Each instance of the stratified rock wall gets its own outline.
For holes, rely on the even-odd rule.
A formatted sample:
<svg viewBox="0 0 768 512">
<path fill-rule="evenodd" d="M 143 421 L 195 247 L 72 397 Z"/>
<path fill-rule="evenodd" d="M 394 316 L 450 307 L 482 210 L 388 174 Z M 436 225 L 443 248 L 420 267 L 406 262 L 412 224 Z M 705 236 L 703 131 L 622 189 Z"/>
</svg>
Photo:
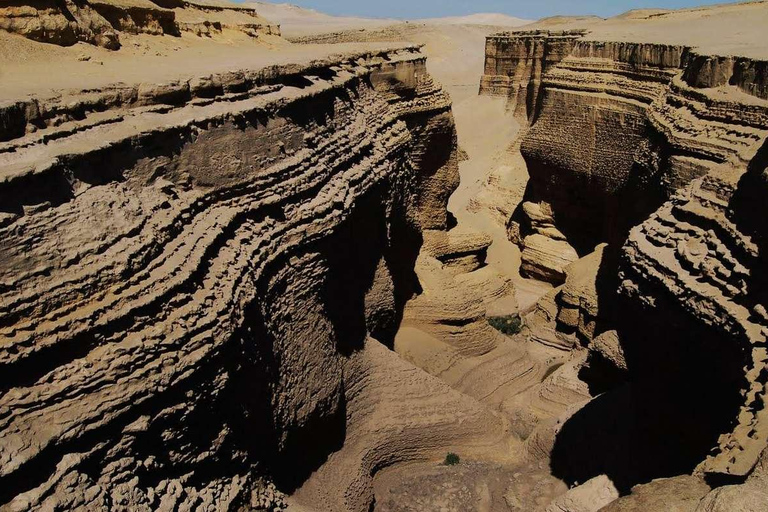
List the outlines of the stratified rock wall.
<svg viewBox="0 0 768 512">
<path fill-rule="evenodd" d="M 695 51 L 691 51 L 688 55 L 688 60 L 683 77 L 686 82 L 693 87 L 702 88 L 712 88 L 727 85 L 733 85 L 750 95 L 763 99 L 768 99 L 768 62 L 739 57 L 702 55 Z"/>
<path fill-rule="evenodd" d="M 621 237 L 635 220 L 644 216 L 658 204 L 664 193 L 660 175 L 666 155 L 649 121 L 647 113 L 649 106 L 664 94 L 665 84 L 674 72 L 666 71 L 667 65 L 676 70 L 683 50 L 677 47 L 656 47 L 652 45 L 576 42 L 569 56 L 544 77 L 539 110 L 534 114 L 531 127 L 522 142 L 521 149 L 531 176 L 527 197 L 534 200 L 545 200 L 553 207 L 558 227 L 582 255 L 591 251 L 597 243 Z"/>
<path fill-rule="evenodd" d="M 722 346 L 742 356 L 734 364 L 743 369 L 741 406 L 732 432 L 723 435 L 719 441 L 719 450 L 700 466 L 702 471 L 744 476 L 749 473 L 768 442 L 768 420 L 762 405 L 766 398 L 766 377 L 768 316 L 765 312 L 766 287 L 764 277 L 764 227 L 757 228 L 755 222 L 761 211 L 765 157 L 754 159 L 746 175 L 727 165 L 681 190 L 646 221 L 632 230 L 624 246 L 621 267 L 621 292 L 664 319 L 670 314 L 687 315 L 706 327 Z M 680 309 L 670 311 L 667 307 L 670 303 Z"/>
<path fill-rule="evenodd" d="M 188 0 L 10 0 L 0 5 L 0 30 L 23 36 L 33 40 L 65 46 L 71 46 L 79 42 L 84 42 L 115 50 L 120 48 L 120 33 L 179 36 L 182 31 L 191 32 L 197 35 L 211 37 L 227 28 L 241 31 L 253 37 L 268 35 L 280 35 L 279 27 L 262 18 L 252 9 L 224 1 Z"/>
<path fill-rule="evenodd" d="M 702 89 L 732 84 L 757 98 L 765 98 L 764 62 L 745 59 L 703 57 L 685 46 L 579 40 L 579 34 L 541 31 L 504 34 L 488 37 L 486 74 L 481 82 L 481 93 L 508 95 L 511 108 L 518 108 L 520 91 L 535 91 L 536 99 L 527 103 L 536 107 L 526 112 L 531 125 L 520 144 L 531 178 L 525 200 L 551 204 L 559 227 L 581 255 L 590 253 L 596 244 L 605 241 L 621 243 L 630 228 L 640 222 L 682 186 L 707 173 L 711 165 L 731 160 L 745 166 L 764 134 L 765 126 L 759 101 L 739 101 L 723 94 L 708 94 Z"/>
<path fill-rule="evenodd" d="M 79 4 L 72 1 L 57 2 L 53 0 L 38 0 L 36 1 L 24 1 L 6 2 L 0 9 L 0 29 L 11 33 L 15 33 L 34 40 L 66 46 L 70 46 L 82 41 L 117 50 L 120 46 L 118 35 L 111 24 L 89 4 Z"/>
<path fill-rule="evenodd" d="M 587 40 L 588 36 L 571 42 L 566 55 L 562 55 L 563 33 L 523 32 L 489 37 L 486 74 L 480 91 L 510 96 L 510 108 L 519 109 L 520 90 L 536 91 L 535 108 L 527 110 L 530 127 L 522 139 L 521 150 L 531 176 L 525 205 L 510 222 L 510 233 L 525 249 L 529 238 L 547 235 L 555 242 L 567 241 L 584 257 L 599 243 L 608 242 L 598 277 L 604 291 L 595 304 L 617 303 L 616 288 L 626 299 L 616 311 L 590 311 L 616 326 L 623 351 L 632 381 L 651 383 L 654 389 L 681 385 L 668 396 L 711 408 L 710 419 L 701 414 L 701 442 L 710 444 L 685 454 L 699 459 L 701 472 L 743 476 L 749 473 L 768 443 L 765 414 L 767 312 L 763 259 L 765 198 L 765 142 L 768 131 L 765 62 L 738 57 L 707 56 L 685 46 Z M 582 326 L 567 307 L 559 312 L 561 325 Z M 549 38 L 556 63 L 545 66 Z M 693 392 L 709 394 L 707 399 L 689 398 Z M 524 261 L 524 268 L 547 260 Z M 542 211 L 553 212 L 542 224 Z"/>
<path fill-rule="evenodd" d="M 481 81 L 480 90 L 482 95 L 505 96 L 509 99 L 508 108 L 524 118 L 533 115 L 539 96 L 543 74 L 569 54 L 578 38 L 583 35 L 583 31 L 563 32 L 536 31 L 527 33 L 522 37 L 507 33 L 488 37 L 486 43 L 485 71 Z"/>
<path fill-rule="evenodd" d="M 101 93 L 69 92 L 63 97 L 82 100 L 58 104 L 59 99 L 34 98 L 35 112 L 22 108 L 17 119 L 7 110 L 4 119 L 16 127 L 0 146 L 0 258 L 4 262 L 0 279 L 0 501 L 2 509 L 229 510 L 243 505 L 279 507 L 281 497 L 263 482 L 272 480 L 289 492 L 345 440 L 347 392 L 346 362 L 372 334 L 390 343 L 405 303 L 417 287 L 413 271 L 423 228 L 438 229 L 446 225 L 445 201 L 457 179 L 457 153 L 449 99 L 425 72 L 425 59 L 414 47 L 162 85 L 121 86 Z M 47 125 L 39 113 L 59 112 L 61 121 Z"/>
</svg>

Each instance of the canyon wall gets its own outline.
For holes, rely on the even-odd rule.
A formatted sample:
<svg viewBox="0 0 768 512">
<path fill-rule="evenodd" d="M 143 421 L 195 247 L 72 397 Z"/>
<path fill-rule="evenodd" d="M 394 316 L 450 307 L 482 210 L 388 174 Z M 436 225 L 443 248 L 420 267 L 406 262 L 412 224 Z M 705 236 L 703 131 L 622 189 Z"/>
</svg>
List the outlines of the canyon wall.
<svg viewBox="0 0 768 512">
<path fill-rule="evenodd" d="M 542 76 L 561 60 L 569 55 L 575 43 L 584 33 L 583 31 L 565 31 L 554 33 L 547 31 L 526 32 L 522 38 L 511 33 L 503 33 L 488 37 L 486 42 L 484 74 L 481 80 L 480 93 L 493 96 L 505 96 L 509 99 L 508 107 L 520 116 L 528 117 L 532 116 L 537 105 L 541 86 Z"/>
<path fill-rule="evenodd" d="M 617 390 L 599 398 L 568 421 L 555 448 L 553 469 L 567 479 L 582 481 L 606 472 L 623 491 L 648 479 L 696 471 L 714 478 L 739 479 L 749 474 L 768 444 L 763 406 L 766 389 L 766 328 L 762 213 L 764 209 L 765 142 L 768 130 L 764 61 L 737 57 L 707 56 L 683 45 L 598 41 L 572 33 L 537 31 L 490 36 L 480 93 L 509 97 L 508 107 L 529 123 L 519 145 L 531 176 L 524 203 L 508 222 L 509 236 L 523 248 L 523 273 L 559 284 L 566 282 L 565 267 L 575 256 L 588 256 L 600 242 L 609 244 L 591 257 L 591 286 L 581 290 L 568 283 L 554 296 L 559 331 L 578 334 L 574 343 L 588 345 L 611 358 L 622 354 L 614 368 L 623 376 L 601 391 L 619 386 Z M 608 436 L 583 444 L 583 431 L 613 421 L 613 415 L 627 438 L 622 441 Z M 629 472 L 620 460 L 594 459 L 594 454 L 609 452 L 636 458 Z M 606 331 L 614 342 L 606 349 Z"/>
<path fill-rule="evenodd" d="M 0 143 L 0 253 L 4 263 L 0 280 L 0 502 L 2 510 L 54 509 L 173 510 L 282 509 L 282 497 L 271 482 L 287 493 L 295 489 L 344 441 L 359 405 L 360 381 L 371 378 L 365 343 L 392 343 L 405 303 L 419 287 L 413 270 L 425 229 L 440 230 L 447 227 L 446 200 L 458 182 L 456 136 L 448 96 L 426 75 L 424 55 L 412 47 L 160 84 L 119 85 L 96 91 L 72 91 L 20 101 L 2 110 L 4 142 Z M 448 405 L 444 418 L 424 432 L 433 440 L 440 430 L 457 431 L 456 418 L 469 425 L 486 413 L 470 406 L 463 417 Z M 345 502 L 354 511 L 371 499 L 363 478 Z M 367 474 L 409 455 L 400 455 L 345 468 Z M 469 434 L 504 427 L 485 418 Z M 406 370 L 406 380 L 420 377 Z"/>
<path fill-rule="evenodd" d="M 10 0 L 0 5 L 0 30 L 21 35 L 33 40 L 65 46 L 70 46 L 80 42 L 90 43 L 112 50 L 118 50 L 121 45 L 120 33 L 180 36 L 182 31 L 212 38 L 227 29 L 240 31 L 252 37 L 256 37 L 281 34 L 279 27 L 260 17 L 255 10 L 225 1 L 195 0 L 30 0 Z"/>
</svg>

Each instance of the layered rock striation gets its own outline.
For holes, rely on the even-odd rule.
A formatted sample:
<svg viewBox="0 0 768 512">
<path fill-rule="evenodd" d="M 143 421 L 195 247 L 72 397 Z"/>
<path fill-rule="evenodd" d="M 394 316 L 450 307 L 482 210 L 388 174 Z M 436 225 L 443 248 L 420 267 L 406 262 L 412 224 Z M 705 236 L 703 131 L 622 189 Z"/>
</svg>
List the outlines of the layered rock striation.
<svg viewBox="0 0 768 512">
<path fill-rule="evenodd" d="M 621 242 L 629 230 L 685 184 L 708 173 L 710 165 L 731 161 L 745 166 L 764 135 L 762 69 L 764 62 L 746 59 L 703 57 L 686 46 L 580 40 L 572 33 L 536 31 L 489 37 L 486 71 L 480 91 L 509 97 L 509 109 L 520 110 L 519 104 L 531 105 L 523 110 L 532 125 L 522 140 L 521 149 L 531 175 L 527 200 L 545 199 L 560 216 L 557 224 L 581 255 L 590 252 L 599 241 Z M 745 93 L 744 97 L 706 89 L 727 85 Z M 501 85 L 489 88 L 487 83 L 496 81 Z"/>
<path fill-rule="evenodd" d="M 253 9 L 224 1 L 198 0 L 91 0 L 84 1 L 63 0 L 13 0 L 0 6 L 0 30 L 21 35 L 33 40 L 65 46 L 71 46 L 79 42 L 85 42 L 113 50 L 121 48 L 120 33 L 180 36 L 182 31 L 209 37 L 219 34 L 225 29 L 237 30 L 254 37 L 280 34 L 279 26 L 272 24 L 263 18 Z"/>
<path fill-rule="evenodd" d="M 481 92 L 509 97 L 508 107 L 530 123 L 519 145 L 531 176 L 524 204 L 510 220 L 509 233 L 523 248 L 523 269 L 538 277 L 562 284 L 564 242 L 585 257 L 601 242 L 609 243 L 592 264 L 590 293 L 561 291 L 551 315 L 557 315 L 559 333 L 573 332 L 597 356 L 628 375 L 636 401 L 683 401 L 692 394 L 707 394 L 708 400 L 692 399 L 669 424 L 685 430 L 684 415 L 699 417 L 699 448 L 679 447 L 687 461 L 660 459 L 635 475 L 620 475 L 613 480 L 638 483 L 651 476 L 668 476 L 697 468 L 700 473 L 738 478 L 749 474 L 768 444 L 763 406 L 766 389 L 766 323 L 762 249 L 765 233 L 758 220 L 764 208 L 765 139 L 768 134 L 768 105 L 765 93 L 765 62 L 742 57 L 705 55 L 684 45 L 599 41 L 571 32 L 536 31 L 495 35 L 489 38 Z M 548 235 L 550 250 L 530 251 L 529 246 L 546 247 L 540 237 Z M 579 481 L 601 474 L 579 474 Z"/>
<path fill-rule="evenodd" d="M 0 252 L 4 261 L 0 283 L 0 498 L 3 509 L 74 508 L 125 510 L 234 509 L 245 506 L 279 509 L 283 501 L 268 481 L 289 492 L 296 488 L 346 438 L 349 400 L 361 396 L 360 384 L 370 364 L 348 362 L 370 336 L 391 345 L 405 302 L 418 287 L 413 271 L 424 229 L 438 230 L 447 227 L 446 199 L 457 180 L 456 136 L 448 97 L 425 73 L 425 59 L 416 48 L 403 48 L 157 85 L 118 86 L 102 91 L 72 91 L 4 112 L 5 140 L 0 146 Z M 368 500 L 363 480 L 348 503 Z M 369 474 L 399 457 L 385 457 L 364 472 Z M 449 420 L 434 428 L 454 428 Z"/>
</svg>

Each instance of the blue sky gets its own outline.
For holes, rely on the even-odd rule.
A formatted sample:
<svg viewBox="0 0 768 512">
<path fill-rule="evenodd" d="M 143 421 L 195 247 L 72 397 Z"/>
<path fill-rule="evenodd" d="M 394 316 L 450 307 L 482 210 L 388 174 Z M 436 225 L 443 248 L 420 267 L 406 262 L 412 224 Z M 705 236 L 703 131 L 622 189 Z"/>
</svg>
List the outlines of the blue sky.
<svg viewBox="0 0 768 512">
<path fill-rule="evenodd" d="M 717 3 L 726 3 L 727 0 L 590 0 L 583 1 L 562 0 L 277 0 L 277 3 L 286 2 L 319 10 L 331 14 L 379 17 L 414 18 L 460 15 L 482 12 L 499 12 L 523 18 L 534 19 L 557 14 L 594 14 L 606 17 L 622 13 L 630 9 L 651 7 L 678 8 Z"/>
</svg>

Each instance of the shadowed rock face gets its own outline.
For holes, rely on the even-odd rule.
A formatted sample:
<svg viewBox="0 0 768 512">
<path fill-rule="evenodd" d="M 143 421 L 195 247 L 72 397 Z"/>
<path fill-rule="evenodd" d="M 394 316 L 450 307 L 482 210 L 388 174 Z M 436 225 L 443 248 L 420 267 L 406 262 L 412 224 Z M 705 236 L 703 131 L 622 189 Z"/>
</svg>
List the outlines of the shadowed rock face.
<svg viewBox="0 0 768 512">
<path fill-rule="evenodd" d="M 0 503 L 14 510 L 41 507 L 153 510 L 182 506 L 227 509 L 264 501 L 264 481 L 275 480 L 283 490 L 293 490 L 345 440 L 349 383 L 356 379 L 344 366 L 370 335 L 391 343 L 405 303 L 418 285 L 412 272 L 424 230 L 447 227 L 446 201 L 456 183 L 455 131 L 448 98 L 425 72 L 424 58 L 413 48 L 206 79 L 218 88 L 179 83 L 169 101 L 168 86 L 154 87 L 125 88 L 103 93 L 113 99 L 91 110 L 84 101 L 77 122 L 66 120 L 66 106 L 57 107 L 65 120 L 26 136 L 9 134 L 0 151 L 2 209 L 0 299 Z M 40 111 L 51 111 L 56 99 L 35 98 Z M 27 114 L 13 121 L 22 127 L 31 120 Z"/>
<path fill-rule="evenodd" d="M 571 244 L 583 257 L 602 241 L 608 243 L 599 265 L 596 287 L 601 322 L 582 343 L 609 329 L 617 329 L 628 385 L 601 397 L 579 412 L 563 427 L 553 454 L 553 469 L 564 478 L 581 481 L 606 473 L 624 493 L 636 483 L 692 471 L 730 477 L 748 475 L 768 442 L 764 413 L 766 325 L 762 246 L 765 235 L 754 220 L 764 208 L 764 141 L 768 131 L 768 105 L 765 100 L 764 61 L 703 55 L 685 46 L 587 41 L 572 33 L 520 32 L 488 38 L 486 68 L 480 91 L 509 97 L 509 108 L 528 119 L 530 126 L 522 140 L 521 151 L 531 176 L 524 204 L 511 220 L 509 232 L 526 249 L 530 238 L 549 234 L 553 242 Z M 546 253 L 523 252 L 523 267 L 540 267 L 564 255 L 563 248 Z M 582 302 L 580 315 L 591 319 L 598 315 Z M 563 305 L 559 314 L 575 326 L 579 317 L 569 320 Z M 553 212 L 543 225 L 539 211 Z"/>
</svg>

